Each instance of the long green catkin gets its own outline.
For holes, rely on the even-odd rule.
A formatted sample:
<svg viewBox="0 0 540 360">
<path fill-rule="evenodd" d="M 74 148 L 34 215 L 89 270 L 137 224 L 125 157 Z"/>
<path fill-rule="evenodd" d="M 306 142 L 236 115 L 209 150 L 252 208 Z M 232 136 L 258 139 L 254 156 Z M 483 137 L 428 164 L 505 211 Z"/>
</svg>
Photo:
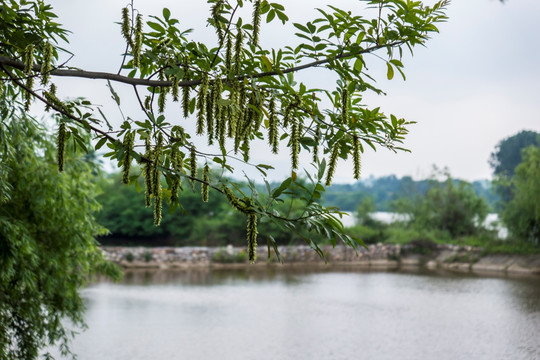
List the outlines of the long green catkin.
<svg viewBox="0 0 540 360">
<path fill-rule="evenodd" d="M 181 177 L 180 175 L 181 167 L 178 166 L 179 162 L 179 156 L 178 151 L 175 146 L 171 150 L 170 160 L 171 162 L 171 167 L 173 168 L 172 179 L 170 189 L 170 202 L 175 204 L 178 200 L 178 193 L 181 183 Z"/>
<path fill-rule="evenodd" d="M 223 0 L 219 0 L 212 6 L 211 13 L 211 14 L 215 29 L 216 29 L 216 33 L 218 37 L 220 47 L 223 43 L 224 39 L 224 35 L 223 26 L 220 20 L 219 19 L 221 11 L 222 10 L 224 1 Z"/>
<path fill-rule="evenodd" d="M 185 119 L 189 116 L 189 112 L 190 92 L 191 88 L 189 86 L 185 86 L 183 87 L 182 88 L 182 105 L 183 115 Z M 182 80 L 186 81 L 190 80 L 188 71 L 187 66 L 184 69 L 184 74 Z"/>
<path fill-rule="evenodd" d="M 131 27 L 128 7 L 124 7 L 126 8 L 122 8 L 122 23 L 121 32 L 128 45 L 133 48 L 133 42 L 131 38 Z"/>
<path fill-rule="evenodd" d="M 32 72 L 34 57 L 33 53 L 34 51 L 34 45 L 30 43 L 26 48 L 24 52 L 24 73 L 27 75 L 26 80 L 26 87 L 30 90 L 32 90 L 34 83 L 34 77 L 32 76 Z M 26 111 L 29 110 L 32 99 L 32 94 L 28 91 L 24 91 L 23 96 L 25 101 L 24 106 Z"/>
<path fill-rule="evenodd" d="M 235 41 L 235 45 L 234 66 L 234 75 L 238 76 L 240 73 L 242 52 L 243 50 L 242 46 L 243 42 L 243 35 L 242 30 L 240 26 L 237 26 L 237 33 Z"/>
<path fill-rule="evenodd" d="M 260 9 L 261 11 L 261 2 L 260 0 L 256 0 L 254 3 L 253 10 L 253 27 L 252 42 L 254 46 L 258 46 L 260 28 L 261 16 Z"/>
<path fill-rule="evenodd" d="M 134 144 L 134 133 L 129 132 L 125 134 L 124 139 L 123 145 L 125 154 L 123 159 L 122 172 L 122 183 L 129 184 L 129 178 L 132 159 L 132 155 Z"/>
<path fill-rule="evenodd" d="M 42 74 L 41 83 L 43 85 L 47 85 L 49 81 L 50 77 L 50 73 L 52 69 L 52 65 L 53 49 L 52 45 L 50 43 L 46 43 L 44 47 L 43 58 L 43 62 L 41 68 L 41 76 Z"/>
<path fill-rule="evenodd" d="M 342 90 L 341 98 L 342 104 L 342 121 L 343 125 L 348 123 L 349 113 L 349 100 L 350 102 L 348 89 L 346 84 L 345 84 Z"/>
<path fill-rule="evenodd" d="M 210 171 L 208 163 L 206 163 L 203 169 L 202 180 L 203 182 L 201 187 L 202 201 L 204 202 L 208 202 L 209 198 L 209 182 L 210 184 L 209 173 Z"/>
<path fill-rule="evenodd" d="M 356 134 L 353 138 L 353 162 L 354 166 L 353 173 L 355 179 L 357 180 L 360 178 L 361 168 L 361 160 L 360 149 L 359 138 Z"/>
<path fill-rule="evenodd" d="M 314 140 L 315 144 L 314 143 L 313 149 L 312 160 L 314 164 L 317 164 L 318 160 L 318 149 L 321 135 L 321 131 L 320 126 L 318 123 L 315 130 Z"/>
<path fill-rule="evenodd" d="M 196 150 L 195 146 L 191 146 L 190 151 L 190 175 L 191 179 L 190 180 L 192 184 L 194 183 L 194 179 L 196 179 L 197 175 L 197 163 Z"/>
<path fill-rule="evenodd" d="M 133 52 L 133 66 L 137 69 L 140 65 L 140 57 L 142 45 L 142 15 L 138 14 L 136 18 L 136 22 L 134 32 L 134 39 L 132 48 Z"/>
<path fill-rule="evenodd" d="M 325 183 L 326 186 L 330 186 L 337 166 L 337 162 L 340 149 L 339 144 L 336 142 L 333 146 L 329 160 L 328 164 L 328 168 L 327 175 Z"/>
<path fill-rule="evenodd" d="M 207 95 L 209 83 L 208 74 L 204 73 L 202 76 L 201 82 L 197 96 L 197 108 L 198 112 L 197 115 L 197 128 L 196 132 L 199 136 L 204 133 L 205 123 L 206 110 L 207 102 Z"/>
<path fill-rule="evenodd" d="M 152 183 L 153 154 L 149 138 L 145 138 L 145 157 L 147 161 L 143 163 L 143 175 L 145 182 L 145 206 L 150 208 L 151 204 L 151 199 L 153 188 L 152 186 L 153 182 Z"/>
<path fill-rule="evenodd" d="M 163 149 L 163 135 L 159 133 L 157 142 L 155 147 L 154 154 L 154 159 L 152 171 L 152 179 L 154 202 L 154 225 L 159 226 L 161 222 L 162 218 L 162 198 L 161 177 L 161 173 L 159 170 L 161 160 L 161 156 Z"/>
<path fill-rule="evenodd" d="M 275 154 L 277 154 L 279 149 L 278 134 L 278 122 L 276 114 L 276 108 L 274 96 L 271 96 L 269 104 L 269 121 L 268 138 L 269 144 L 271 147 L 271 151 Z"/>
<path fill-rule="evenodd" d="M 293 170 L 299 169 L 298 168 L 298 166 L 299 162 L 298 157 L 300 149 L 300 125 L 296 119 L 292 119 L 291 140 L 291 166 Z"/>
<path fill-rule="evenodd" d="M 250 213 L 247 218 L 247 236 L 248 258 L 250 263 L 254 263 L 256 260 L 257 234 L 258 234 L 257 223 L 257 215 L 254 213 Z"/>
<path fill-rule="evenodd" d="M 65 152 L 66 134 L 67 136 L 66 129 L 66 125 L 64 122 L 60 122 L 57 137 L 57 162 L 58 170 L 59 172 L 63 172 L 64 168 L 64 158 Z"/>
</svg>

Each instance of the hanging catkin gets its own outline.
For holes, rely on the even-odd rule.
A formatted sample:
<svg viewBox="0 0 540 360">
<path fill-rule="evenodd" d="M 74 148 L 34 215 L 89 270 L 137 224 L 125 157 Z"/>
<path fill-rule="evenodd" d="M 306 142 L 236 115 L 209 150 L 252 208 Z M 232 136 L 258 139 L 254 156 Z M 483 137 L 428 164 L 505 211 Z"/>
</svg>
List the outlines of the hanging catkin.
<svg viewBox="0 0 540 360">
<path fill-rule="evenodd" d="M 192 145 L 190 149 L 190 173 L 191 181 L 192 185 L 197 176 L 197 162 L 196 151 L 195 146 Z"/>
<path fill-rule="evenodd" d="M 342 119 L 341 119 L 343 124 L 347 124 L 348 123 L 349 113 L 349 100 L 350 102 L 348 89 L 346 84 L 345 84 L 342 90 L 341 99 L 342 105 L 341 103 L 342 111 Z"/>
<path fill-rule="evenodd" d="M 223 43 L 224 38 L 223 31 L 223 26 L 220 20 L 219 19 L 221 15 L 221 9 L 222 11 L 224 1 L 222 0 L 217 0 L 215 4 L 212 6 L 211 13 L 212 18 L 214 25 L 216 29 L 216 34 L 218 35 L 219 43 L 220 47 Z"/>
<path fill-rule="evenodd" d="M 205 122 L 207 95 L 209 83 L 208 74 L 204 73 L 202 77 L 197 96 L 197 107 L 198 111 L 197 116 L 197 128 L 196 132 L 199 136 L 204 133 Z"/>
<path fill-rule="evenodd" d="M 318 151 L 321 134 L 321 131 L 320 126 L 318 123 L 316 126 L 314 137 L 314 143 L 312 157 L 313 155 L 312 160 L 314 164 L 317 164 L 318 160 Z"/>
<path fill-rule="evenodd" d="M 145 140 L 145 154 L 144 156 L 146 160 L 143 164 L 143 175 L 145 182 L 145 206 L 150 208 L 151 204 L 151 198 L 153 189 L 152 184 L 152 171 L 153 165 L 152 167 L 153 161 L 152 150 L 149 138 L 147 137 Z"/>
<path fill-rule="evenodd" d="M 226 48 L 225 55 L 225 65 L 226 73 L 230 75 L 233 71 L 232 64 L 232 53 L 233 49 L 232 36 L 230 32 L 229 32 L 227 36 Z"/>
<path fill-rule="evenodd" d="M 33 53 L 34 51 L 34 45 L 30 44 L 25 48 L 23 62 L 24 60 L 24 72 L 27 76 L 26 77 L 26 87 L 30 90 L 32 90 L 34 82 L 34 77 L 32 76 L 32 72 L 34 57 Z M 25 91 L 23 94 L 25 101 L 25 110 L 28 111 L 31 103 L 32 97 L 29 91 Z"/>
<path fill-rule="evenodd" d="M 241 27 L 237 25 L 237 33 L 235 41 L 235 45 L 234 66 L 234 75 L 237 76 L 240 74 L 241 66 L 241 58 L 243 47 L 242 49 L 243 39 L 243 35 Z"/>
<path fill-rule="evenodd" d="M 126 8 L 122 8 L 122 21 L 121 32 L 128 45 L 133 48 L 133 43 L 131 37 L 131 27 L 128 7 L 124 7 Z"/>
<path fill-rule="evenodd" d="M 227 109 L 228 109 L 228 129 L 227 136 L 234 139 L 236 131 L 238 119 L 238 103 L 239 95 L 237 85 L 234 81 L 231 85 L 231 89 L 229 94 L 229 98 L 230 104 Z"/>
<path fill-rule="evenodd" d="M 154 225 L 159 226 L 162 219 L 162 202 L 161 179 L 161 172 L 159 171 L 159 167 L 161 164 L 161 158 L 163 143 L 163 135 L 159 133 L 157 142 L 154 151 L 154 160 L 152 168 L 152 185 L 154 200 Z"/>
<path fill-rule="evenodd" d="M 179 88 L 180 90 L 179 83 L 180 79 L 176 76 L 174 75 L 170 77 L 171 85 L 171 89 L 173 100 L 174 102 L 178 102 L 179 98 Z"/>
<path fill-rule="evenodd" d="M 64 122 L 60 122 L 57 137 L 57 159 L 58 171 L 61 172 L 64 170 L 64 157 L 65 153 L 66 133 L 66 125 Z"/>
<path fill-rule="evenodd" d="M 248 210 L 245 204 L 239 200 L 237 196 L 233 193 L 231 189 L 225 185 L 223 185 L 222 190 L 228 201 L 233 208 L 242 213 L 247 214 Z"/>
<path fill-rule="evenodd" d="M 161 173 L 159 167 L 161 164 L 161 159 L 163 143 L 163 136 L 160 132 L 153 152 L 152 175 L 152 195 L 156 197 L 160 195 L 161 189 Z"/>
<path fill-rule="evenodd" d="M 182 160 L 179 155 L 177 148 L 174 145 L 171 151 L 170 160 L 173 171 L 171 176 L 172 178 L 170 189 L 170 202 L 175 204 L 178 200 L 178 192 L 181 185 L 181 177 L 180 173 L 182 168 Z"/>
<path fill-rule="evenodd" d="M 137 69 L 140 65 L 140 57 L 142 45 L 142 15 L 138 14 L 136 18 L 134 33 L 134 39 L 132 48 L 133 52 L 133 66 Z"/>
<path fill-rule="evenodd" d="M 353 136 L 353 158 L 354 170 L 353 174 L 355 179 L 357 180 L 360 178 L 361 168 L 361 160 L 360 149 L 359 138 L 357 135 Z"/>
<path fill-rule="evenodd" d="M 277 154 L 279 149 L 278 136 L 278 122 L 276 114 L 276 108 L 274 96 L 271 96 L 269 104 L 269 117 L 268 140 L 269 144 L 271 147 L 271 151 L 275 154 Z"/>
<path fill-rule="evenodd" d="M 44 47 L 43 58 L 43 60 L 41 68 L 41 84 L 43 85 L 47 85 L 49 81 L 50 77 L 50 73 L 52 69 L 53 48 L 51 44 L 50 43 L 46 43 Z"/>
<path fill-rule="evenodd" d="M 335 143 L 333 146 L 330 156 L 328 164 L 328 168 L 327 175 L 325 183 L 326 186 L 330 186 L 337 166 L 337 162 L 340 149 L 339 144 Z"/>
<path fill-rule="evenodd" d="M 201 192 L 202 196 L 202 201 L 204 202 L 208 202 L 209 198 L 209 185 L 210 181 L 209 176 L 209 171 L 210 171 L 208 163 L 206 163 L 203 169 L 202 180 Z"/>
<path fill-rule="evenodd" d="M 45 111 L 47 112 L 50 111 L 51 108 L 49 104 L 50 101 L 48 100 L 51 98 L 56 98 L 56 91 L 57 89 L 55 84 L 53 83 L 52 82 L 49 88 L 49 91 L 44 93 L 46 100 L 47 98 L 47 103 L 45 107 Z"/>
<path fill-rule="evenodd" d="M 247 238 L 248 258 L 250 263 L 254 263 L 256 259 L 257 236 L 258 232 L 257 227 L 257 215 L 254 213 L 250 213 L 247 217 Z"/>
<path fill-rule="evenodd" d="M 214 90 L 212 86 L 212 90 L 207 93 L 206 98 L 207 96 L 206 105 L 206 119 L 207 131 L 208 145 L 212 145 L 213 144 L 214 134 L 214 101 L 213 103 L 214 95 Z"/>
<path fill-rule="evenodd" d="M 132 159 L 132 155 L 134 143 L 134 133 L 130 132 L 125 134 L 124 139 L 123 146 L 125 154 L 124 155 L 122 169 L 122 183 L 129 184 L 129 178 L 130 170 Z"/>
<path fill-rule="evenodd" d="M 222 83 L 221 78 L 219 74 L 214 83 L 213 89 L 213 93 L 214 117 L 215 131 L 214 138 L 219 140 L 221 131 L 225 127 L 222 123 L 222 118 L 221 114 L 223 110 L 220 104 L 222 88 Z"/>
<path fill-rule="evenodd" d="M 253 29 L 252 42 L 254 46 L 258 46 L 260 28 L 261 16 L 260 9 L 261 11 L 261 2 L 260 0 L 256 0 L 254 3 L 253 10 Z"/>
<path fill-rule="evenodd" d="M 292 169 L 295 170 L 298 168 L 298 162 L 299 164 L 298 158 L 300 147 L 299 143 L 300 141 L 300 125 L 298 121 L 299 120 L 294 119 L 292 120 L 291 139 L 291 161 Z"/>
<path fill-rule="evenodd" d="M 189 86 L 185 86 L 183 87 L 182 88 L 182 103 L 183 115 L 185 119 L 189 116 L 189 112 L 190 92 L 191 88 Z M 184 67 L 184 74 L 182 80 L 184 81 L 188 81 L 189 79 L 189 75 L 187 67 L 187 62 Z"/>
</svg>

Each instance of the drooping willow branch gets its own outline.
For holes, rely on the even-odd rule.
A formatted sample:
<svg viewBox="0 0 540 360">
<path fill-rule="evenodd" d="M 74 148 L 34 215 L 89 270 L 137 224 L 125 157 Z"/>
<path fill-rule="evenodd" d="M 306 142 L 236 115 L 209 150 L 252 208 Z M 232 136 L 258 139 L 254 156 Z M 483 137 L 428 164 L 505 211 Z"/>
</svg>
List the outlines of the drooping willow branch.
<svg viewBox="0 0 540 360">
<path fill-rule="evenodd" d="M 133 85 L 160 87 L 169 87 L 173 85 L 171 80 L 155 80 L 135 78 L 106 72 L 96 72 L 77 69 L 54 69 L 49 73 L 54 76 L 71 77 L 108 80 Z M 357 51 L 344 53 L 334 56 L 293 67 L 281 70 L 262 72 L 249 75 L 240 75 L 235 78 L 240 81 L 246 78 L 253 79 L 290 73 L 299 71 L 327 64 L 333 61 L 343 59 L 349 58 L 372 52 L 384 48 L 388 48 L 402 45 L 406 43 L 406 39 L 382 45 L 378 45 Z M 10 58 L 6 56 L 0 55 L 0 64 L 23 70 L 25 66 L 22 61 Z M 195 79 L 193 80 L 187 80 L 179 81 L 177 85 L 181 87 L 189 87 L 201 84 L 202 79 Z M 35 64 L 31 69 L 37 72 L 41 72 L 41 65 Z M 225 78 L 221 80 L 225 82 L 229 80 Z"/>
</svg>

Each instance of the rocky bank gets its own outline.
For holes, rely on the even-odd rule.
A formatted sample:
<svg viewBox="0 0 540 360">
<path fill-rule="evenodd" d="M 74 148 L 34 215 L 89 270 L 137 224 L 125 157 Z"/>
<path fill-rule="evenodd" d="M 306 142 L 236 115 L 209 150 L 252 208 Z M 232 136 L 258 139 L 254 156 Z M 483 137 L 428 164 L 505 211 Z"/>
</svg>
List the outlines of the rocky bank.
<svg viewBox="0 0 540 360">
<path fill-rule="evenodd" d="M 361 248 L 357 254 L 353 248 L 342 246 L 322 247 L 328 265 L 340 265 L 355 266 L 373 270 L 394 270 L 421 267 L 429 269 L 443 269 L 455 271 L 503 275 L 540 275 L 540 255 L 485 255 L 481 248 L 466 247 L 419 242 L 405 245 L 382 244 L 368 245 L 367 249 Z M 247 256 L 243 248 L 229 246 L 222 248 L 200 247 L 102 247 L 106 257 L 125 268 L 181 268 L 204 267 L 232 267 L 247 266 Z M 325 261 L 313 250 L 307 246 L 286 246 L 278 248 L 284 265 L 325 265 Z M 267 248 L 262 246 L 257 249 L 257 262 L 254 266 L 272 266 L 278 264 L 273 248 L 268 258 Z"/>
</svg>

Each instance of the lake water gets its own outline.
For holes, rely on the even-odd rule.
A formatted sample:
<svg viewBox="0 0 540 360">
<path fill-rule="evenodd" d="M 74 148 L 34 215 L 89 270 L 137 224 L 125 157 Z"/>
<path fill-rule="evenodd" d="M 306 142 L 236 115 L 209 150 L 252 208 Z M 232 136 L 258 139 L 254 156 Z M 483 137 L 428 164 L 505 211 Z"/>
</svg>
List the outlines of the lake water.
<svg viewBox="0 0 540 360">
<path fill-rule="evenodd" d="M 82 291 L 89 307 L 85 318 L 90 328 L 74 340 L 73 347 L 81 360 L 108 359 L 122 360 L 217 359 L 404 359 L 419 360 L 426 359 L 523 360 L 540 359 L 540 278 L 485 278 L 447 273 L 443 276 L 433 273 L 358 272 L 344 269 L 260 269 L 212 271 L 208 270 L 129 272 L 121 284 L 99 283 Z"/>
</svg>

